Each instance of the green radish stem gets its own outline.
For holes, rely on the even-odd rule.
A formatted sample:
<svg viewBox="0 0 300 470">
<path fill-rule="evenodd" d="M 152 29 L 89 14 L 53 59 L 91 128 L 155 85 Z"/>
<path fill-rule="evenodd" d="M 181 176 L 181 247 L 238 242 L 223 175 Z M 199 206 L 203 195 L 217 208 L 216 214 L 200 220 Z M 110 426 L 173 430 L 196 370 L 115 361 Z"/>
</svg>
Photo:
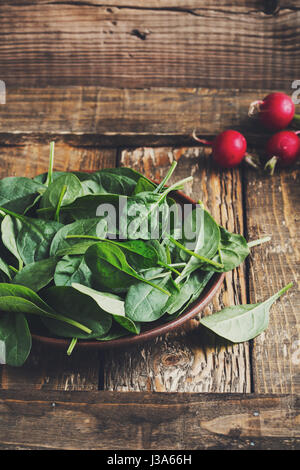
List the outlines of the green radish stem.
<svg viewBox="0 0 300 470">
<path fill-rule="evenodd" d="M 295 114 L 293 119 L 292 123 L 295 127 L 299 128 L 300 124 L 300 114 Z"/>
<path fill-rule="evenodd" d="M 273 175 L 275 170 L 276 165 L 278 160 L 278 158 L 277 156 L 273 156 L 270 160 L 268 160 L 264 167 L 264 170 L 268 172 L 269 172 L 270 175 Z"/>
<path fill-rule="evenodd" d="M 271 239 L 272 238 L 268 236 L 257 240 L 252 241 L 247 243 L 248 247 L 251 248 L 255 246 L 257 246 L 270 241 Z"/>
</svg>

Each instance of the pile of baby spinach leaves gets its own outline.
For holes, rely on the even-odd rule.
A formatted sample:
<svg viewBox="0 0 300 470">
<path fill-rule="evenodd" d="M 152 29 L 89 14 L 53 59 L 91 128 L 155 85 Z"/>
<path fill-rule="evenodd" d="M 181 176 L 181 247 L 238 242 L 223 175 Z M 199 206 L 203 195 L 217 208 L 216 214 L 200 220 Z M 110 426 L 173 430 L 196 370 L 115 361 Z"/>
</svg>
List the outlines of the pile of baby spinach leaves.
<svg viewBox="0 0 300 470">
<path fill-rule="evenodd" d="M 69 355 L 79 339 L 107 341 L 130 334 L 138 335 L 145 324 L 157 321 L 169 321 L 179 316 L 201 293 L 215 272 L 230 271 L 242 263 L 249 253 L 249 248 L 266 240 L 261 240 L 248 244 L 242 235 L 230 233 L 218 224 L 200 203 L 185 218 L 184 225 L 194 230 L 197 214 L 202 222 L 191 247 L 184 235 L 179 236 L 176 224 L 176 207 L 170 193 L 183 188 L 184 183 L 193 179 L 189 177 L 169 187 L 165 186 L 176 167 L 174 162 L 161 184 L 157 185 L 131 168 L 104 169 L 91 174 L 78 172 L 53 172 L 54 143 L 51 143 L 49 171 L 32 179 L 21 177 L 8 177 L 0 180 L 0 213 L 1 219 L 0 260 L 0 362 L 20 367 L 26 360 L 31 350 L 31 332 L 70 339 Z M 273 301 L 286 290 L 288 286 L 262 305 L 232 307 L 202 320 L 203 324 L 217 333 L 233 341 L 243 341 L 259 334 L 267 325 L 269 308 Z M 127 213 L 119 215 L 120 224 L 98 213 L 103 204 L 110 204 L 120 211 L 120 196 L 126 204 Z M 167 224 L 171 209 L 175 209 L 172 223 Z M 134 214 L 137 207 L 144 208 L 137 218 Z M 161 218 L 152 217 L 159 208 Z M 153 231 L 158 235 L 154 239 Z"/>
</svg>

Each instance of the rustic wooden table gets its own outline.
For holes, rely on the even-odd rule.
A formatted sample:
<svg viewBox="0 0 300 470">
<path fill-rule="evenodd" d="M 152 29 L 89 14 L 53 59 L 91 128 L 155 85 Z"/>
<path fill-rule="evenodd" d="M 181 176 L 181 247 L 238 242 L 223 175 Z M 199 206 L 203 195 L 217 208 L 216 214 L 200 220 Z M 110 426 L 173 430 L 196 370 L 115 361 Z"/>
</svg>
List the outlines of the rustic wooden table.
<svg viewBox="0 0 300 470">
<path fill-rule="evenodd" d="M 261 301 L 289 282 L 294 281 L 294 288 L 273 306 L 268 330 L 250 343 L 232 345 L 199 333 L 199 319 L 192 320 L 183 328 L 138 347 L 102 352 L 76 349 L 70 358 L 62 351 L 35 343 L 29 359 L 22 368 L 0 367 L 0 449 L 291 449 L 299 448 L 300 339 L 299 334 L 300 295 L 298 290 L 300 210 L 300 167 L 279 171 L 272 177 L 245 166 L 224 172 L 212 166 L 209 151 L 194 144 L 190 136 L 195 127 L 200 136 L 209 137 L 227 128 L 242 130 L 247 137 L 251 150 L 261 151 L 266 134 L 246 116 L 249 103 L 276 88 L 291 93 L 290 84 L 299 71 L 299 1 L 269 2 L 186 1 L 184 10 L 180 1 L 147 2 L 147 8 L 139 1 L 106 1 L 104 6 L 96 0 L 85 2 L 32 2 L 1 2 L 0 78 L 7 84 L 7 103 L 0 106 L 0 177 L 19 175 L 33 176 L 47 170 L 49 141 L 56 140 L 55 170 L 94 170 L 107 167 L 130 166 L 155 179 L 161 179 L 172 161 L 178 160 L 176 178 L 193 175 L 195 181 L 186 189 L 189 195 L 204 202 L 215 218 L 229 230 L 243 233 L 248 240 L 270 235 L 271 243 L 253 249 L 245 264 L 227 275 L 222 289 L 204 313 L 209 313 L 234 304 Z"/>
</svg>

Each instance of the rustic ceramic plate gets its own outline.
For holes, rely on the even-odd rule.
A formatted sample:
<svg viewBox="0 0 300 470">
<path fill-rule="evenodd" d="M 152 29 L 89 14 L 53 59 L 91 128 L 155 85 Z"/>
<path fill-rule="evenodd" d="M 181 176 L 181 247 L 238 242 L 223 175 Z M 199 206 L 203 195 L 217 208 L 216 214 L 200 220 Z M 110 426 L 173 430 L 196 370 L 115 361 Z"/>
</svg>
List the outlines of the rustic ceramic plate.
<svg viewBox="0 0 300 470">
<path fill-rule="evenodd" d="M 220 288 L 224 279 L 224 273 L 215 273 L 198 299 L 179 317 L 167 323 L 159 324 L 157 321 L 155 326 L 147 325 L 139 335 L 130 335 L 118 339 L 107 341 L 90 341 L 78 340 L 76 347 L 93 348 L 104 349 L 120 347 L 144 342 L 155 337 L 162 335 L 181 326 L 186 322 L 194 317 L 205 308 L 205 306 L 209 303 Z M 70 340 L 32 334 L 32 337 L 37 341 L 51 345 L 60 346 L 66 348 L 69 346 Z M 196 205 L 196 202 L 180 191 L 177 191 L 170 194 L 179 204 L 191 204 Z"/>
</svg>

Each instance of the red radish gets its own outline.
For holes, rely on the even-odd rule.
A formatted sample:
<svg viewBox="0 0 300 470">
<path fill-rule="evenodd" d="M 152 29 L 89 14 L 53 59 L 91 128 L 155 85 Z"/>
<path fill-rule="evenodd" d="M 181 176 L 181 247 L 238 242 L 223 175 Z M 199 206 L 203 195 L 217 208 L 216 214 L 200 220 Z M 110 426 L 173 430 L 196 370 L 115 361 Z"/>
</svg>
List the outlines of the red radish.
<svg viewBox="0 0 300 470">
<path fill-rule="evenodd" d="M 247 147 L 247 143 L 245 137 L 240 133 L 234 130 L 226 130 L 215 137 L 214 141 L 208 141 L 203 139 L 199 139 L 195 134 L 194 130 L 193 135 L 194 139 L 203 144 L 208 145 L 212 147 L 212 153 L 214 161 L 220 166 L 224 168 L 231 168 L 236 166 L 240 164 L 244 157 L 246 153 Z"/>
<path fill-rule="evenodd" d="M 250 104 L 248 115 L 252 117 L 257 109 L 259 114 L 259 118 L 264 127 L 270 130 L 280 130 L 286 128 L 290 124 L 294 117 L 295 113 L 295 106 L 291 98 L 287 95 L 283 93 L 279 92 L 275 92 L 268 95 L 261 101 L 256 101 Z"/>
<path fill-rule="evenodd" d="M 272 175 L 274 171 L 277 161 L 280 166 L 285 167 L 292 165 L 296 161 L 300 154 L 300 140 L 298 136 L 299 131 L 296 132 L 292 131 L 282 131 L 275 134 L 271 137 L 267 143 L 266 148 L 266 154 L 270 159 L 264 167 L 269 170 Z"/>
</svg>

